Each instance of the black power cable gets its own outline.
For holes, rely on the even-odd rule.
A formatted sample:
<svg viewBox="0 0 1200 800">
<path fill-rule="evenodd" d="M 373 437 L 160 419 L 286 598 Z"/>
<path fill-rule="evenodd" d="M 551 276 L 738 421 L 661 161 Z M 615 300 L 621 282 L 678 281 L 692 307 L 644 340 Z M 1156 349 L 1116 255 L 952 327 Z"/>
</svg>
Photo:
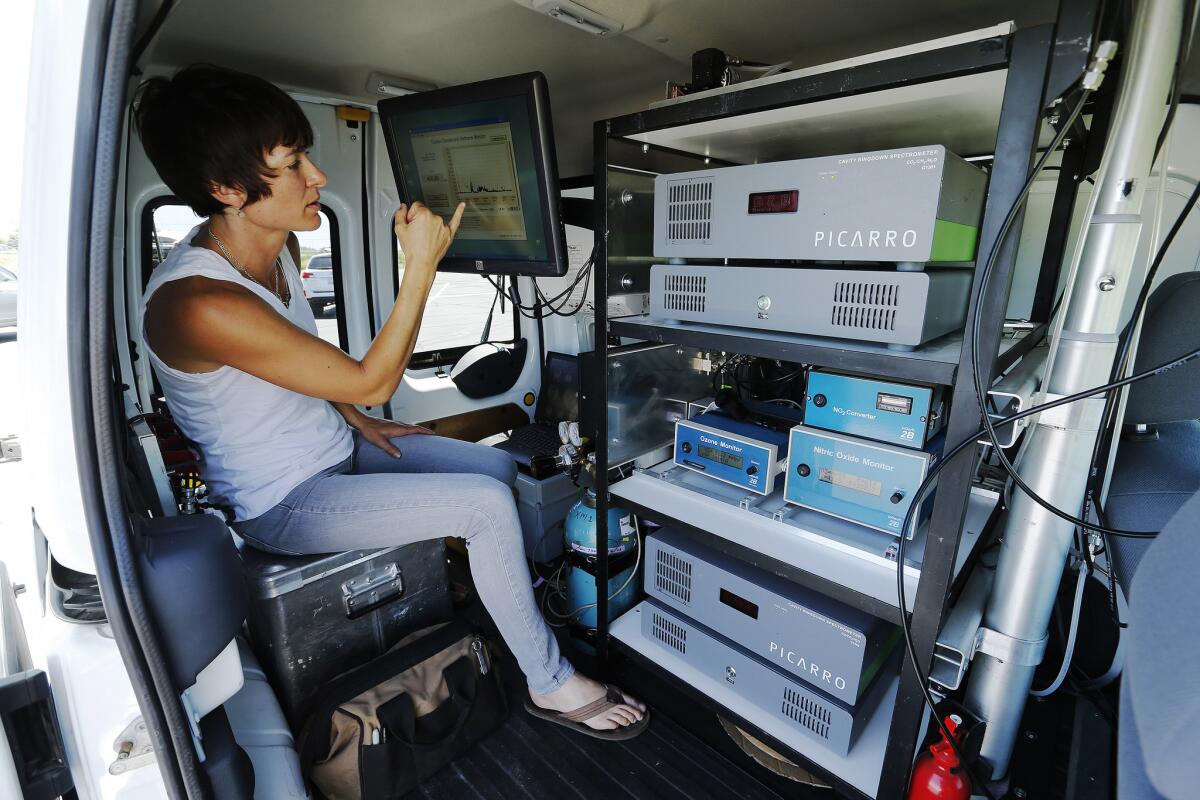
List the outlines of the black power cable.
<svg viewBox="0 0 1200 800">
<path fill-rule="evenodd" d="M 986 406 L 986 394 L 980 368 L 980 314 L 976 313 L 973 318 L 970 334 L 973 382 L 986 434 L 1000 463 L 1015 484 L 1035 502 L 1054 515 L 1086 529 L 1099 530 L 1112 535 L 1137 536 L 1139 532 L 1119 530 L 1089 522 L 1056 507 L 1036 493 L 1021 477 L 1004 452 Z M 1051 143 L 1039 158 L 1009 210 L 991 248 L 980 278 L 979 299 L 985 297 L 995 263 L 1016 218 L 1024 204 L 1037 177 L 1048 160 L 1069 132 L 1091 92 L 1085 89 L 1071 112 L 1066 118 Z"/>
<path fill-rule="evenodd" d="M 545 309 L 553 316 L 569 317 L 579 313 L 587 303 L 593 266 L 593 262 L 590 257 L 580 270 L 572 287 L 578 285 L 578 277 L 583 276 L 583 288 L 578 302 L 574 308 L 565 311 L 563 310 L 569 308 L 570 298 L 570 291 L 560 305 L 556 307 L 543 295 L 535 280 L 535 291 L 542 301 Z"/>
<path fill-rule="evenodd" d="M 1157 252 L 1144 280 L 1129 320 L 1119 336 L 1120 346 L 1110 374 L 1110 380 L 1114 380 L 1127 371 L 1137 324 L 1143 313 L 1155 278 L 1168 250 L 1200 197 L 1200 183 L 1198 183 Z M 1101 419 L 1100 428 L 1094 444 L 1089 464 L 1086 488 L 1080 516 L 1087 519 L 1093 511 L 1101 526 L 1107 527 L 1108 522 L 1099 496 L 1106 471 L 1100 468 L 1101 461 L 1106 461 L 1118 423 L 1120 393 L 1112 392 L 1107 396 Z M 1117 599 L 1117 579 L 1113 561 L 1110 554 L 1106 574 L 1109 599 L 1109 611 L 1113 622 L 1119 628 L 1128 627 L 1120 616 Z M 1102 546 L 1106 552 L 1111 552 L 1107 531 L 1101 530 L 1100 534 Z M 1165 165 L 1159 180 L 1165 180 Z"/>
<path fill-rule="evenodd" d="M 1017 485 L 1039 505 L 1082 528 L 1137 538 L 1150 538 L 1157 534 L 1119 530 L 1095 525 L 1070 515 L 1053 506 L 1038 495 L 1022 480 L 1000 446 L 993 421 L 987 411 L 979 366 L 980 317 L 975 314 L 971 331 L 972 375 L 984 428 L 960 442 L 932 469 L 915 494 L 905 517 L 897 550 L 897 595 L 906 651 L 924 699 L 939 729 L 977 785 L 989 798 L 993 797 L 986 784 L 975 776 L 970 763 L 938 713 L 917 657 L 907 610 L 904 582 L 904 548 L 913 518 L 937 476 L 948 463 L 986 433 L 1001 463 Z M 1036 179 L 1081 112 L 1092 91 L 1085 89 L 1050 145 L 1038 160 L 1008 212 L 990 251 L 980 282 L 979 299 L 985 296 L 992 269 L 1011 228 Z M 1042 404 L 1000 420 L 998 425 L 1011 424 L 1019 419 L 1123 386 L 1178 366 L 1200 355 L 1198 350 L 1172 362 L 1129 378 Z M 1179 66 L 1184 59 L 1181 53 L 1172 87 L 1172 105 L 1155 149 L 1157 155 L 1177 103 Z M 1142 292 L 1148 290 L 1149 280 Z"/>
<path fill-rule="evenodd" d="M 1025 482 L 1005 453 L 999 442 L 996 427 L 986 409 L 986 394 L 980 369 L 980 314 L 974 314 L 970 335 L 972 362 L 972 375 L 977 401 L 980 407 L 985 432 L 1001 465 L 1015 484 L 1032 500 L 1047 511 L 1086 530 L 1094 530 L 1104 534 L 1132 538 L 1152 538 L 1154 534 L 1113 528 L 1086 520 L 1062 510 L 1038 494 Z M 1013 223 L 1025 202 L 1037 176 L 1049 158 L 1066 136 L 1091 92 L 1085 89 L 1048 148 L 1038 160 L 1008 212 L 986 260 L 980 279 L 979 298 L 985 297 L 990 278 L 1000 250 L 1007 238 Z"/>
<path fill-rule="evenodd" d="M 1110 379 L 1116 379 L 1128 366 L 1128 361 L 1132 348 L 1134 330 L 1148 300 L 1153 283 L 1170 247 L 1200 198 L 1200 182 L 1198 182 L 1165 238 L 1149 268 L 1136 301 L 1130 318 L 1120 334 L 1121 343 Z M 1113 394 L 1109 398 L 1105 411 L 1106 424 L 1102 426 L 1102 431 L 1112 426 L 1119 395 Z M 1097 470 L 1099 453 L 1103 448 L 1099 447 L 1100 439 L 1093 454 L 1092 471 Z"/>
<path fill-rule="evenodd" d="M 931 471 L 914 496 L 902 528 L 897 553 L 897 594 L 906 650 L 923 696 L 940 730 L 965 766 L 969 763 L 937 712 L 917 658 L 906 607 L 903 566 L 904 546 L 912 519 L 937 475 L 952 459 L 986 433 L 998 459 L 1015 484 L 1040 506 L 1082 529 L 1098 531 L 1104 537 L 1104 547 L 1108 549 L 1107 534 L 1135 538 L 1153 538 L 1157 533 L 1125 531 L 1075 517 L 1055 507 L 1031 489 L 1019 475 L 999 444 L 994 424 L 987 411 L 979 366 L 980 319 L 977 313 L 973 320 L 971 335 L 972 359 L 972 376 L 984 426 L 980 432 L 965 439 L 947 454 Z M 1000 424 L 1009 424 L 1021 418 L 1100 393 L 1107 392 L 1182 364 L 1200 354 L 1198 350 L 1180 359 L 1125 380 L 1114 380 L 1125 369 L 1134 327 L 1144 305 L 1155 275 L 1169 246 L 1200 194 L 1198 186 L 1159 251 L 1143 285 L 1131 319 L 1122 335 L 1122 344 L 1108 384 L 1032 408 L 1002 420 Z M 1027 198 L 1034 181 L 1081 112 L 1090 92 L 1084 89 L 1075 107 L 1051 144 L 1036 164 L 1008 213 L 986 261 L 978 297 L 984 297 L 994 264 L 1016 217 Z M 1194 24 L 1195 3 L 1185 17 L 1193 20 L 1181 33 L 1181 45 L 1173 76 L 1169 109 L 1155 146 L 1156 158 L 1164 142 L 1179 102 L 1179 77 Z M 1116 393 L 1107 398 L 1101 429 L 1105 431 L 1115 420 Z M 1088 478 L 1090 482 L 1094 480 L 1101 446 L 1097 441 Z M 990 798 L 990 791 L 972 775 Z M 1093 493 L 1089 490 L 1083 514 Z M 1102 511 L 1097 507 L 1098 517 L 1103 521 Z"/>
<path fill-rule="evenodd" d="M 1022 479 L 1000 445 L 993 425 L 987 411 L 979 364 L 980 317 L 976 314 L 971 329 L 972 376 L 988 439 L 993 446 L 997 459 L 1016 485 L 1032 500 L 1047 511 L 1085 530 L 1097 531 L 1104 536 L 1112 535 L 1133 538 L 1152 538 L 1153 534 L 1113 528 L 1101 522 L 1095 523 L 1062 510 L 1040 496 Z M 1034 181 L 1052 152 L 1057 149 L 1091 92 L 1085 89 L 1068 119 L 1031 172 L 1021 192 L 1015 200 L 993 245 L 981 276 L 980 298 L 984 296 L 996 259 L 1016 217 L 1027 198 Z M 1155 146 L 1155 158 L 1164 142 L 1180 98 L 1179 81 L 1182 65 L 1190 51 L 1191 34 L 1194 29 L 1196 4 L 1193 0 L 1185 11 L 1179 51 L 1175 66 L 1169 100 L 1170 106 Z M 1155 264 L 1143 285 L 1135 312 L 1122 335 L 1123 343 L 1109 378 L 1114 379 L 1124 371 L 1135 324 L 1149 291 L 1153 276 L 1166 250 L 1190 208 L 1182 214 L 1155 260 Z M 1098 439 L 1115 421 L 1116 394 L 1107 398 Z M 1087 478 L 1092 482 L 1097 471 L 1097 462 L 1102 448 L 1094 446 L 1093 459 Z M 1094 483 L 1085 494 L 1085 502 L 1090 501 L 1099 509 L 1093 498 Z"/>
<path fill-rule="evenodd" d="M 576 315 L 587 303 L 587 288 L 590 284 L 591 274 L 594 268 L 596 251 L 594 247 L 588 258 L 580 268 L 568 286 L 551 299 L 543 294 L 535 277 L 533 281 L 536 302 L 532 305 L 523 305 L 517 297 L 510 298 L 514 306 L 521 315 L 531 319 L 538 318 L 545 311 L 551 315 L 567 317 Z M 584 290 L 578 304 L 569 310 L 570 296 L 583 282 Z M 489 274 L 483 276 L 499 293 L 503 293 L 503 283 L 497 283 Z"/>
<path fill-rule="evenodd" d="M 917 656 L 907 609 L 907 601 L 904 583 L 904 553 L 909 531 L 913 524 L 914 517 L 941 471 L 958 455 L 974 444 L 986 431 L 982 428 L 948 451 L 931 469 L 914 494 L 900 530 L 896 556 L 897 568 L 897 589 L 898 607 L 906 652 L 923 697 L 940 731 L 953 748 L 963 766 L 971 772 L 970 763 L 939 715 Z M 1070 404 L 1082 399 L 1113 390 L 1174 369 L 1200 356 L 1200 349 L 1196 349 L 1178 358 L 1129 377 L 1047 402 L 1000 419 L 997 424 L 1003 426 L 1045 411 Z M 970 773 L 978 788 L 994 800 L 985 783 Z M 1141 534 L 1148 538 L 1158 534 Z"/>
<path fill-rule="evenodd" d="M 1158 156 L 1164 144 L 1177 111 L 1182 94 L 1181 87 L 1181 78 L 1183 70 L 1190 57 L 1192 38 L 1195 30 L 1196 20 L 1195 16 L 1196 8 L 1195 0 L 1185 6 L 1178 50 L 1172 78 L 1168 112 L 1156 141 L 1154 153 L 1154 159 Z"/>
</svg>

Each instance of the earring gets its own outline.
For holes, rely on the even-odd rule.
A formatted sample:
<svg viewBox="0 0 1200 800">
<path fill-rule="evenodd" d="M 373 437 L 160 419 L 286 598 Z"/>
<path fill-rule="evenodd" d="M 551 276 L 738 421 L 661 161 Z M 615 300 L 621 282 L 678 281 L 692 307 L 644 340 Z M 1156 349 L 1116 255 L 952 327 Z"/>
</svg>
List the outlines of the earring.
<svg viewBox="0 0 1200 800">
<path fill-rule="evenodd" d="M 239 208 L 237 211 L 237 217 L 240 218 L 244 218 L 245 214 L 243 210 Z"/>
</svg>

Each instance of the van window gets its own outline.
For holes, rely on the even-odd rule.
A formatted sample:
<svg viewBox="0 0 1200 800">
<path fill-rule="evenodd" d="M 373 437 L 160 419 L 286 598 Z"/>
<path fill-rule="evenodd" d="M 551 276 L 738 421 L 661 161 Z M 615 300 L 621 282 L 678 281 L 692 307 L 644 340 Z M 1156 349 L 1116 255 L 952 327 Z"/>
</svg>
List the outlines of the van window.
<svg viewBox="0 0 1200 800">
<path fill-rule="evenodd" d="M 304 298 L 294 298 L 292 302 L 308 302 L 314 313 L 319 337 L 346 351 L 345 325 L 341 312 L 341 299 L 340 265 L 336 219 L 328 209 L 322 208 L 320 214 L 322 222 L 318 230 L 297 232 L 300 248 L 301 281 L 304 291 Z M 205 220 L 174 198 L 163 198 L 147 206 L 148 224 L 144 225 L 147 235 L 144 265 L 143 286 L 149 279 L 150 272 L 169 255 L 174 246 Z"/>
<path fill-rule="evenodd" d="M 410 367 L 416 369 L 453 364 L 472 347 L 484 342 L 513 342 L 520 336 L 520 314 L 515 314 L 510 299 L 505 297 L 502 310 L 496 286 L 481 275 L 466 273 L 448 273 L 439 272 L 436 276 L 428 298 Z M 405 267 L 405 257 L 398 244 L 395 250 L 396 264 L 394 294 L 398 294 Z"/>
<path fill-rule="evenodd" d="M 320 227 L 314 231 L 301 231 L 296 233 L 300 246 L 301 281 L 304 288 L 305 298 L 312 307 L 319 337 L 347 351 L 345 324 L 343 312 L 341 274 L 336 219 L 328 209 L 322 207 L 320 214 L 322 222 Z"/>
</svg>

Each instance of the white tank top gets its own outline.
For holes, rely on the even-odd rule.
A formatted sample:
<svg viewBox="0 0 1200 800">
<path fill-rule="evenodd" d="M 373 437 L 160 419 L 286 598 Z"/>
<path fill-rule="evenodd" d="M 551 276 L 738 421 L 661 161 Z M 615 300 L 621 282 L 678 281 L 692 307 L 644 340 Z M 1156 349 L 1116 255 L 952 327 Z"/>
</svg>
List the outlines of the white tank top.
<svg viewBox="0 0 1200 800">
<path fill-rule="evenodd" d="M 350 428 L 329 402 L 286 389 L 227 365 L 206 373 L 192 373 L 174 369 L 160 360 L 150 347 L 144 329 L 145 307 L 156 290 L 169 281 L 198 276 L 235 283 L 252 291 L 293 324 L 316 336 L 316 322 L 304 295 L 298 271 L 286 246 L 281 256 L 291 296 L 290 308 L 265 288 L 241 275 L 222 257 L 209 249 L 190 245 L 198 227 L 174 247 L 164 262 L 154 269 L 146 289 L 142 307 L 142 338 L 166 397 L 168 407 L 181 432 L 200 447 L 204 460 L 202 474 L 213 499 L 232 508 L 238 521 L 252 520 L 272 508 L 302 481 L 346 459 L 354 449 Z"/>
</svg>

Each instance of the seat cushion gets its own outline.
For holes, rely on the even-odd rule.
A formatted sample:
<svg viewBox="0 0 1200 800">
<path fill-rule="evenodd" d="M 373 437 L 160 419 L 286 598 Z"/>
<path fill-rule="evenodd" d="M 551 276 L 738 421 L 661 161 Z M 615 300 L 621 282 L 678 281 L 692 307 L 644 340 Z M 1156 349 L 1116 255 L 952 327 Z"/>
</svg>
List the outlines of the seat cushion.
<svg viewBox="0 0 1200 800">
<path fill-rule="evenodd" d="M 255 800 L 306 800 L 309 796 L 305 788 L 293 734 L 286 721 L 283 712 L 266 676 L 246 642 L 239 637 L 238 643 L 244 677 L 243 688 L 225 704 L 225 710 L 237 744 L 244 750 L 252 763 L 255 778 L 254 791 Z"/>
</svg>

